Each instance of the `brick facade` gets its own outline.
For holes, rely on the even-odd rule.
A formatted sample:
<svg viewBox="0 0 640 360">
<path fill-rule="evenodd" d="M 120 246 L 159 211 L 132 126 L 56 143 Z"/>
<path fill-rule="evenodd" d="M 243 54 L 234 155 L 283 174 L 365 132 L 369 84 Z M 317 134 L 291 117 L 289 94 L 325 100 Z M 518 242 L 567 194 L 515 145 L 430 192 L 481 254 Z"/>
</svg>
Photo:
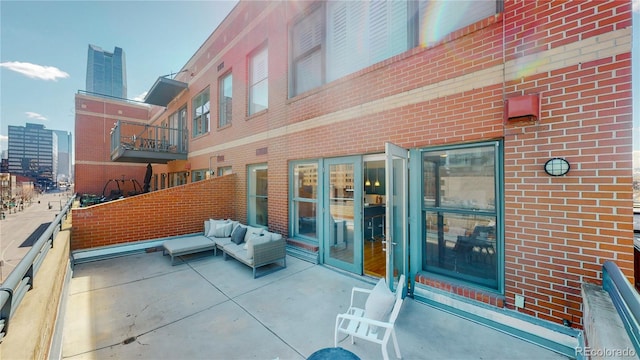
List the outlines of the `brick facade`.
<svg viewBox="0 0 640 360">
<path fill-rule="evenodd" d="M 236 218 L 234 209 L 223 205 L 233 203 L 236 182 L 235 175 L 225 176 L 130 197 L 84 208 L 76 208 L 72 209 L 73 225 L 71 243 L 71 250 L 99 247 L 194 233 L 203 231 L 203 222 L 211 218 L 219 219 Z"/>
<path fill-rule="evenodd" d="M 383 152 L 386 140 L 408 149 L 423 149 L 438 145 L 500 139 L 504 141 L 504 294 L 486 293 L 430 277 L 419 269 L 410 269 L 418 282 L 496 306 L 514 307 L 514 295 L 524 295 L 527 306 L 517 310 L 559 324 L 564 318 L 581 327 L 580 283 L 600 283 L 602 262 L 612 260 L 633 280 L 631 60 L 631 1 L 581 2 L 506 1 L 502 12 L 454 32 L 430 47 L 420 46 L 295 97 L 288 96 L 288 25 L 300 16 L 304 2 L 241 2 L 188 62 L 175 79 L 189 83 L 189 88 L 173 100 L 165 112 L 154 107 L 146 119 L 155 126 L 186 104 L 191 119 L 191 99 L 208 86 L 211 94 L 211 128 L 208 133 L 189 140 L 189 167 L 193 170 L 232 166 L 235 185 L 232 215 L 245 222 L 247 214 L 247 165 L 264 163 L 268 165 L 269 229 L 287 235 L 289 226 L 289 161 Z M 246 113 L 248 54 L 267 43 L 269 51 L 269 109 L 248 117 Z M 541 119 L 504 120 L 505 99 L 534 93 L 541 97 Z M 217 128 L 218 80 L 231 70 L 233 75 L 233 113 L 231 125 Z M 544 162 L 553 157 L 567 158 L 572 170 L 564 177 L 548 177 L 543 170 Z M 76 128 L 102 138 L 103 122 L 77 117 Z M 76 164 L 76 180 L 100 183 L 105 179 L 82 179 L 84 174 L 99 175 L 91 162 Z M 105 240 L 93 241 L 88 233 L 73 244 L 104 245 Z M 96 140 L 77 143 L 76 154 L 82 156 Z M 154 174 L 170 172 L 169 165 L 154 165 Z M 171 189 L 161 191 L 163 197 L 174 194 Z M 187 227 L 199 228 L 202 218 Z M 120 238 L 133 240 L 125 230 Z M 74 224 L 83 218 L 74 213 Z"/>
</svg>

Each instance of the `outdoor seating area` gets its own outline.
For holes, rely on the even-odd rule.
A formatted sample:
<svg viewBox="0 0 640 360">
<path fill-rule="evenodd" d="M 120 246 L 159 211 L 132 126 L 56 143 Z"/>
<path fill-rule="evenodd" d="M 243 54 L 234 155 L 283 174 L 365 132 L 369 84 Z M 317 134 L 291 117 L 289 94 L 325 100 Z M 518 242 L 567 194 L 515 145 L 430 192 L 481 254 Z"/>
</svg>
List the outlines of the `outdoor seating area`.
<svg viewBox="0 0 640 360">
<path fill-rule="evenodd" d="M 236 221 L 208 219 L 204 221 L 204 229 L 203 233 L 177 237 L 163 242 L 163 254 L 171 256 L 171 265 L 176 265 L 176 257 L 211 251 L 216 255 L 218 249 L 222 251 L 224 258 L 231 257 L 252 268 L 254 278 L 256 277 L 258 268 L 277 262 L 281 263 L 282 268 L 286 268 L 286 242 L 280 234 L 267 231 L 261 228 L 247 226 Z"/>
<path fill-rule="evenodd" d="M 161 251 L 140 253 L 103 260 L 78 264 L 74 268 L 66 302 L 63 331 L 62 359 L 124 358 L 241 359 L 306 359 L 319 350 L 334 347 L 335 315 L 347 312 L 352 287 L 372 289 L 376 280 L 355 277 L 291 257 L 286 268 L 255 280 L 244 265 L 236 261 L 225 261 L 222 255 L 188 258 L 183 266 L 171 266 Z M 406 297 L 395 322 L 397 339 L 404 359 L 462 359 L 477 358 L 504 359 L 567 359 L 560 355 L 527 342 L 434 308 Z M 338 338 L 338 346 L 364 359 L 381 359 L 381 346 L 372 342 L 358 341 L 353 344 L 345 336 Z"/>
</svg>

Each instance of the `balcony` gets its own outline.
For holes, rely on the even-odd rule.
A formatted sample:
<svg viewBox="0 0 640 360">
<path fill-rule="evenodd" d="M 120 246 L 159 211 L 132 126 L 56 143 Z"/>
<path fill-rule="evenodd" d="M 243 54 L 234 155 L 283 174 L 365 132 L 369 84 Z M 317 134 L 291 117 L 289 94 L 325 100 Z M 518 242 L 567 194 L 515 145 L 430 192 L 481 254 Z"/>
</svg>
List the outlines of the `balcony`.
<svg viewBox="0 0 640 360">
<path fill-rule="evenodd" d="M 115 162 L 154 163 L 164 164 L 174 160 L 186 160 L 188 153 L 188 134 L 186 129 L 171 128 L 118 120 L 111 130 L 111 160 Z"/>
</svg>

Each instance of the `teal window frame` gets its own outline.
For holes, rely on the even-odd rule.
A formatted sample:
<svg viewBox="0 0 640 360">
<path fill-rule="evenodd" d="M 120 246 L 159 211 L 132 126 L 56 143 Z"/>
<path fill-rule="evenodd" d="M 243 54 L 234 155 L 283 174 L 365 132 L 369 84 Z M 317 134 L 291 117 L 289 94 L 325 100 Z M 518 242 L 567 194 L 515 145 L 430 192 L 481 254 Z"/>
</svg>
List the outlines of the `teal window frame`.
<svg viewBox="0 0 640 360">
<path fill-rule="evenodd" d="M 505 259 L 504 250 L 504 147 L 502 140 L 487 141 L 467 144 L 434 147 L 419 150 L 420 162 L 419 188 L 421 201 L 418 207 L 420 214 L 419 233 L 420 243 L 419 249 L 421 256 L 420 267 L 422 271 L 470 286 L 499 294 L 504 294 L 504 263 Z M 458 207 L 447 205 L 443 206 L 435 202 L 431 206 L 425 199 L 430 195 L 425 193 L 424 163 L 423 158 L 425 153 L 478 148 L 494 147 L 494 167 L 493 171 L 494 181 L 494 209 L 476 209 L 469 207 Z M 495 247 L 494 251 L 496 276 L 495 281 L 474 276 L 450 269 L 446 269 L 428 264 L 427 241 L 428 231 L 427 214 L 437 214 L 439 218 L 474 216 L 485 218 L 495 217 Z M 445 232 L 446 223 L 439 224 L 436 231 Z M 441 181 L 442 177 L 436 180 Z M 470 234 L 461 234 L 465 236 Z"/>
<path fill-rule="evenodd" d="M 247 165 L 247 224 L 251 226 L 267 228 L 268 226 L 268 166 L 265 162 L 260 164 Z M 266 171 L 265 177 L 258 179 L 257 175 L 259 171 Z"/>
<path fill-rule="evenodd" d="M 220 78 L 219 83 L 219 103 L 218 105 L 219 109 L 218 128 L 221 128 L 231 124 L 232 122 L 232 109 L 233 79 L 232 72 L 228 72 Z"/>
<path fill-rule="evenodd" d="M 321 212 L 322 172 L 321 164 L 319 160 L 298 160 L 290 162 L 289 167 L 289 219 L 289 233 L 291 237 L 308 241 L 315 244 L 319 243 L 321 228 Z M 299 196 L 298 190 L 300 186 L 297 186 L 299 181 L 305 181 L 296 175 L 296 170 L 300 165 L 312 166 L 316 166 L 316 179 L 315 198 Z M 305 235 L 300 233 L 300 224 L 298 216 L 301 204 L 314 204 L 315 219 L 309 219 L 311 223 L 315 222 L 315 237 Z"/>
<path fill-rule="evenodd" d="M 194 97 L 192 101 L 192 137 L 196 137 L 204 134 L 209 131 L 210 121 L 210 95 L 209 86 L 207 88 Z"/>
</svg>

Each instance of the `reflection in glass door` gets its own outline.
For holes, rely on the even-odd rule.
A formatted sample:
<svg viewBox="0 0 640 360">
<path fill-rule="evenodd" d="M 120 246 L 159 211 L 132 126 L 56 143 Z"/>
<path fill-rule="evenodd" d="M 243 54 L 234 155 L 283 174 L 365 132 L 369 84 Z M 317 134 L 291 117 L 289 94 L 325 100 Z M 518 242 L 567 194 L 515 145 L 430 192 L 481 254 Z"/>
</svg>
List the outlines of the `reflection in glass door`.
<svg viewBox="0 0 640 360">
<path fill-rule="evenodd" d="M 386 165 L 386 191 L 387 195 L 386 222 L 387 282 L 395 287 L 399 278 L 402 274 L 408 275 L 407 263 L 408 235 L 408 151 L 391 143 L 385 143 Z"/>
<path fill-rule="evenodd" d="M 325 213 L 325 225 L 323 251 L 325 263 L 358 274 L 362 273 L 362 223 L 361 219 L 362 203 L 362 180 L 361 157 L 345 157 L 347 158 L 330 159 L 325 162 L 325 184 L 329 184 L 325 188 L 325 203 L 327 207 Z"/>
</svg>

